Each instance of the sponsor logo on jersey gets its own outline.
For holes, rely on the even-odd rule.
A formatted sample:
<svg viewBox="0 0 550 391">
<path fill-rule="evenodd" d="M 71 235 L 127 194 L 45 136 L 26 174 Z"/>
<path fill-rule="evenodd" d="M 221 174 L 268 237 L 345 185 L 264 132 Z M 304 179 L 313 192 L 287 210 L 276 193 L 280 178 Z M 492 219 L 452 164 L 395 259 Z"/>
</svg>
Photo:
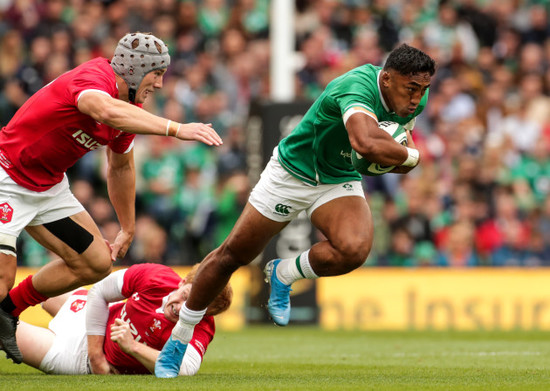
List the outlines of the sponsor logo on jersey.
<svg viewBox="0 0 550 391">
<path fill-rule="evenodd" d="M 346 152 L 342 150 L 341 149 L 340 155 L 345 158 L 350 159 L 352 158 L 351 153 L 352 152 Z"/>
<path fill-rule="evenodd" d="M 81 310 L 85 307 L 86 303 L 86 301 L 81 299 L 78 299 L 73 302 L 72 302 L 70 306 L 70 310 L 75 313 L 79 312 Z"/>
<path fill-rule="evenodd" d="M 6 202 L 1 204 L 0 205 L 0 222 L 4 224 L 7 223 L 11 222 L 13 214 L 13 208 Z"/>
<path fill-rule="evenodd" d="M 120 317 L 121 320 L 129 324 L 129 330 L 135 341 L 139 342 L 143 339 L 141 335 L 140 336 L 135 326 L 132 322 L 127 313 L 126 308 L 127 303 L 125 303 L 121 310 Z M 146 344 L 145 342 L 142 343 Z"/>
<path fill-rule="evenodd" d="M 79 130 L 72 134 L 73 138 L 80 144 L 86 148 L 91 151 L 96 149 L 102 146 L 102 144 L 101 144 L 95 140 L 90 136 L 81 130 Z"/>
<path fill-rule="evenodd" d="M 275 210 L 274 213 L 280 215 L 285 216 L 289 215 L 290 211 L 291 210 L 288 210 L 293 208 L 290 206 L 279 203 L 275 206 Z"/>
</svg>

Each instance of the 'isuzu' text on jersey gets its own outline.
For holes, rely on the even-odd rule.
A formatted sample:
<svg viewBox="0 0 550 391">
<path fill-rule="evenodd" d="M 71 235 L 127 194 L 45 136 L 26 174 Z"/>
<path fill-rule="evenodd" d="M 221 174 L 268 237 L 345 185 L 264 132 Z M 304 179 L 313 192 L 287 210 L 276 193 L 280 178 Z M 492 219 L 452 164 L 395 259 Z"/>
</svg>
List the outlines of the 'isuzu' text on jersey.
<svg viewBox="0 0 550 391">
<path fill-rule="evenodd" d="M 104 93 L 114 98 L 119 98 L 115 75 L 107 58 L 98 58 L 87 62 L 62 75 L 41 89 L 26 101 L 7 125 L 0 132 L 0 165 L 16 183 L 32 191 L 45 191 L 60 182 L 68 168 L 75 164 L 84 154 L 101 146 L 106 145 L 117 153 L 125 153 L 131 150 L 135 135 L 117 130 L 96 121 L 91 117 L 80 112 L 77 106 L 79 98 L 84 94 L 91 91 Z"/>
</svg>

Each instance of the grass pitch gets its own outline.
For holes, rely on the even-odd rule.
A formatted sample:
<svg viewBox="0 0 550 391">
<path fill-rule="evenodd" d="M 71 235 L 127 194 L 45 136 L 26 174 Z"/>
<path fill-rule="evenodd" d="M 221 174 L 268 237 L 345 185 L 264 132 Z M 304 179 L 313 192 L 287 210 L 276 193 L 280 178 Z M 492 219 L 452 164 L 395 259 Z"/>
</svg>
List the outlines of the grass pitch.
<svg viewBox="0 0 550 391">
<path fill-rule="evenodd" d="M 390 332 L 328 331 L 289 325 L 286 329 L 273 326 L 250 327 L 238 332 L 218 332 L 206 356 L 199 374 L 191 378 L 158 379 L 153 376 L 59 376 L 45 375 L 35 369 L 0 358 L 0 390 L 80 391 L 163 390 L 329 390 L 420 390 L 424 391 L 439 390 L 550 390 L 550 334 L 545 332 Z"/>
</svg>

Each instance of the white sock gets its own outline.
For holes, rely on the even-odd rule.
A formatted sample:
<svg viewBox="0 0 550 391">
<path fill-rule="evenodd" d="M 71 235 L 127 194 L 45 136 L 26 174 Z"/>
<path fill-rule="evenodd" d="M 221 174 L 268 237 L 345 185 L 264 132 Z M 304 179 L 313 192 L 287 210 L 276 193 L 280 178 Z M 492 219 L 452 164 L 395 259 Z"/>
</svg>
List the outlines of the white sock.
<svg viewBox="0 0 550 391">
<path fill-rule="evenodd" d="M 188 309 L 184 303 L 181 308 L 179 314 L 179 319 L 177 323 L 172 332 L 172 336 L 177 339 L 184 343 L 189 343 L 193 336 L 194 326 L 200 322 L 206 313 L 206 309 L 197 311 Z"/>
<path fill-rule="evenodd" d="M 277 277 L 283 284 L 290 285 L 297 280 L 306 278 L 309 279 L 314 279 L 318 277 L 313 270 L 309 262 L 309 249 L 298 256 L 300 257 L 295 258 L 283 259 L 276 268 Z"/>
</svg>

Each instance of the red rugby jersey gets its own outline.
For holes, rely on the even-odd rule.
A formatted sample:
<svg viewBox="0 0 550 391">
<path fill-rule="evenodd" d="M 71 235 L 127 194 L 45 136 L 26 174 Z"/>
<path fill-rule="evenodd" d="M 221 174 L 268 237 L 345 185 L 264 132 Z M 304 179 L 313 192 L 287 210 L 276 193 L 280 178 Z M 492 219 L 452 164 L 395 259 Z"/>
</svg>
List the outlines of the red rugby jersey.
<svg viewBox="0 0 550 391">
<path fill-rule="evenodd" d="M 0 164 L 15 182 L 28 189 L 35 191 L 45 191 L 61 181 L 66 170 L 77 162 L 85 153 L 107 144 L 115 153 L 125 153 L 131 148 L 135 135 L 118 130 L 97 122 L 91 117 L 80 112 L 77 107 L 78 100 L 82 93 L 89 90 L 101 91 L 118 99 L 118 91 L 114 72 L 106 58 L 95 58 L 63 74 L 30 97 L 9 122 L 0 132 Z"/>
<path fill-rule="evenodd" d="M 110 327 L 116 318 L 120 318 L 130 324 L 130 328 L 135 340 L 146 344 L 154 349 L 161 350 L 170 335 L 175 324 L 165 318 L 163 312 L 163 303 L 169 294 L 178 288 L 181 278 L 169 267 L 157 264 L 139 264 L 130 267 L 125 271 L 122 294 L 129 299 L 124 303 L 118 303 L 110 307 L 105 339 L 104 348 L 106 359 L 122 373 L 129 374 L 146 374 L 150 373 L 145 367 L 134 358 L 121 350 L 116 342 L 110 340 Z M 190 343 L 197 351 L 203 357 L 209 344 L 212 340 L 215 332 L 215 325 L 213 316 L 207 316 L 195 326 L 193 337 Z"/>
</svg>

